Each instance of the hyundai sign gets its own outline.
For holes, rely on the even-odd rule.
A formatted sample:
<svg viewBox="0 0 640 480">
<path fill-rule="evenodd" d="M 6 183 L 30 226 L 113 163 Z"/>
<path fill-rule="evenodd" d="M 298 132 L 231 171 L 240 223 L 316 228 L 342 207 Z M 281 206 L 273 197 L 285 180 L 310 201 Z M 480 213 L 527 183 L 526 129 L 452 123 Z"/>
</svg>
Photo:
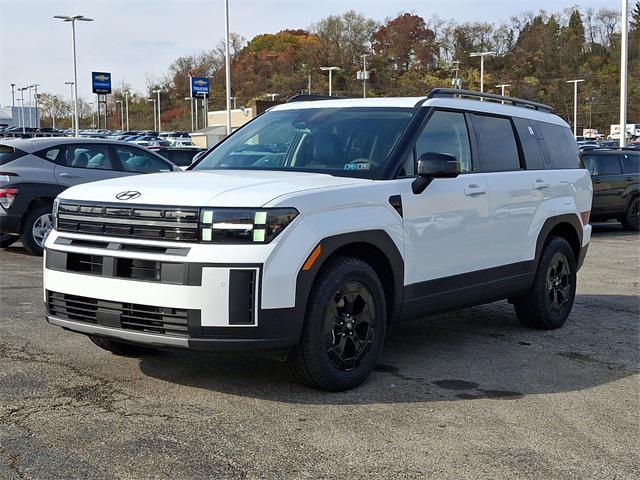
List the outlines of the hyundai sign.
<svg viewBox="0 0 640 480">
<path fill-rule="evenodd" d="M 111 94 L 111 74 L 104 72 L 92 72 L 92 87 L 93 93 L 98 94 Z"/>
<path fill-rule="evenodd" d="M 209 94 L 209 79 L 206 77 L 191 77 L 191 96 L 193 97 L 204 96 Z"/>
</svg>

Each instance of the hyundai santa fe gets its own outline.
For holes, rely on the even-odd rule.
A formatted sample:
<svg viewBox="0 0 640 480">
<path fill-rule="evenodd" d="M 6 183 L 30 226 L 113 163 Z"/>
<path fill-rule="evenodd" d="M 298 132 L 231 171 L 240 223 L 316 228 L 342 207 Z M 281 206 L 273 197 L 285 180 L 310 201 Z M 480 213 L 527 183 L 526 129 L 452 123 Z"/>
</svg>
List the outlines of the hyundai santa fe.
<svg viewBox="0 0 640 480">
<path fill-rule="evenodd" d="M 119 355 L 140 355 L 162 348 L 188 348 L 198 350 L 283 350 L 295 378 L 310 386 L 331 391 L 347 390 L 363 382 L 374 368 L 389 327 L 400 321 L 508 298 L 524 326 L 550 330 L 564 325 L 571 311 L 576 291 L 576 274 L 584 259 L 590 239 L 591 181 L 567 124 L 545 105 L 520 99 L 438 88 L 422 98 L 333 99 L 321 100 L 295 97 L 257 117 L 212 148 L 182 175 L 158 174 L 114 179 L 70 188 L 59 195 L 54 206 L 54 229 L 45 242 L 44 297 L 48 322 L 88 336 L 98 346 Z"/>
</svg>

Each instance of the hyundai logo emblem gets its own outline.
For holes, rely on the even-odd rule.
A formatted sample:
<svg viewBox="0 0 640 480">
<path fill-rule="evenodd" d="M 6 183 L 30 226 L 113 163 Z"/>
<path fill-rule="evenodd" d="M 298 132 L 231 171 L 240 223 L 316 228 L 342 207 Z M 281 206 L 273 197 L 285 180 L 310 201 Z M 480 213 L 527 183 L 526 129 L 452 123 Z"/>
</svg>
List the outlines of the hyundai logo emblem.
<svg viewBox="0 0 640 480">
<path fill-rule="evenodd" d="M 119 200 L 128 200 L 135 199 L 141 196 L 141 193 L 137 191 L 125 191 L 117 194 L 116 197 Z"/>
</svg>

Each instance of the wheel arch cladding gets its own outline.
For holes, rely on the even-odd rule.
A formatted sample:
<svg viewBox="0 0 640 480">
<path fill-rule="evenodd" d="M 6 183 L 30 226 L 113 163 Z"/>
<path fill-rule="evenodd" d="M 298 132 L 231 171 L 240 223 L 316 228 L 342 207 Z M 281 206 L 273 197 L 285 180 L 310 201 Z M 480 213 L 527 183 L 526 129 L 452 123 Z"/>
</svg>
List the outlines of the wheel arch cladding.
<svg viewBox="0 0 640 480">
<path fill-rule="evenodd" d="M 403 298 L 403 289 L 404 269 L 402 257 L 396 245 L 387 233 L 382 230 L 369 230 L 336 235 L 321 240 L 321 254 L 310 269 L 306 271 L 302 270 L 298 273 L 296 307 L 305 309 L 314 282 L 318 275 L 329 259 L 339 256 L 352 257 L 364 261 L 372 267 L 381 281 L 387 301 L 387 310 L 389 322 L 393 323 L 400 317 Z M 300 312 L 304 315 L 304 309 Z"/>
<path fill-rule="evenodd" d="M 581 222 L 576 214 L 567 214 L 548 218 L 545 222 L 538 237 L 536 248 L 536 269 L 541 256 L 543 247 L 547 243 L 548 239 L 554 236 L 558 236 L 564 238 L 569 244 L 573 252 L 576 263 L 578 261 L 582 247 L 582 238 L 583 234 Z"/>
</svg>

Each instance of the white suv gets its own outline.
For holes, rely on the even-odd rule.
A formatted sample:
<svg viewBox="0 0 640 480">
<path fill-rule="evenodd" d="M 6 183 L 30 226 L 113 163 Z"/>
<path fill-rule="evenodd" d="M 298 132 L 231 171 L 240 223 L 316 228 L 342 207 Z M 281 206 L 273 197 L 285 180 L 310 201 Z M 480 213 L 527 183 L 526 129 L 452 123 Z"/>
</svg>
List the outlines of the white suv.
<svg viewBox="0 0 640 480">
<path fill-rule="evenodd" d="M 577 276 L 590 240 L 591 181 L 567 124 L 544 105 L 519 99 L 438 88 L 424 98 L 316 99 L 297 97 L 255 118 L 208 152 L 186 172 L 128 177 L 72 187 L 60 194 L 55 204 L 54 229 L 47 239 L 44 281 L 47 321 L 90 337 L 96 345 L 118 354 L 142 354 L 156 347 L 184 347 L 199 350 L 281 349 L 288 351 L 288 362 L 297 379 L 311 386 L 332 391 L 350 389 L 365 380 L 375 366 L 388 327 L 398 321 L 509 298 L 519 319 L 527 326 L 548 329 L 563 326 L 572 309 Z"/>
</svg>

